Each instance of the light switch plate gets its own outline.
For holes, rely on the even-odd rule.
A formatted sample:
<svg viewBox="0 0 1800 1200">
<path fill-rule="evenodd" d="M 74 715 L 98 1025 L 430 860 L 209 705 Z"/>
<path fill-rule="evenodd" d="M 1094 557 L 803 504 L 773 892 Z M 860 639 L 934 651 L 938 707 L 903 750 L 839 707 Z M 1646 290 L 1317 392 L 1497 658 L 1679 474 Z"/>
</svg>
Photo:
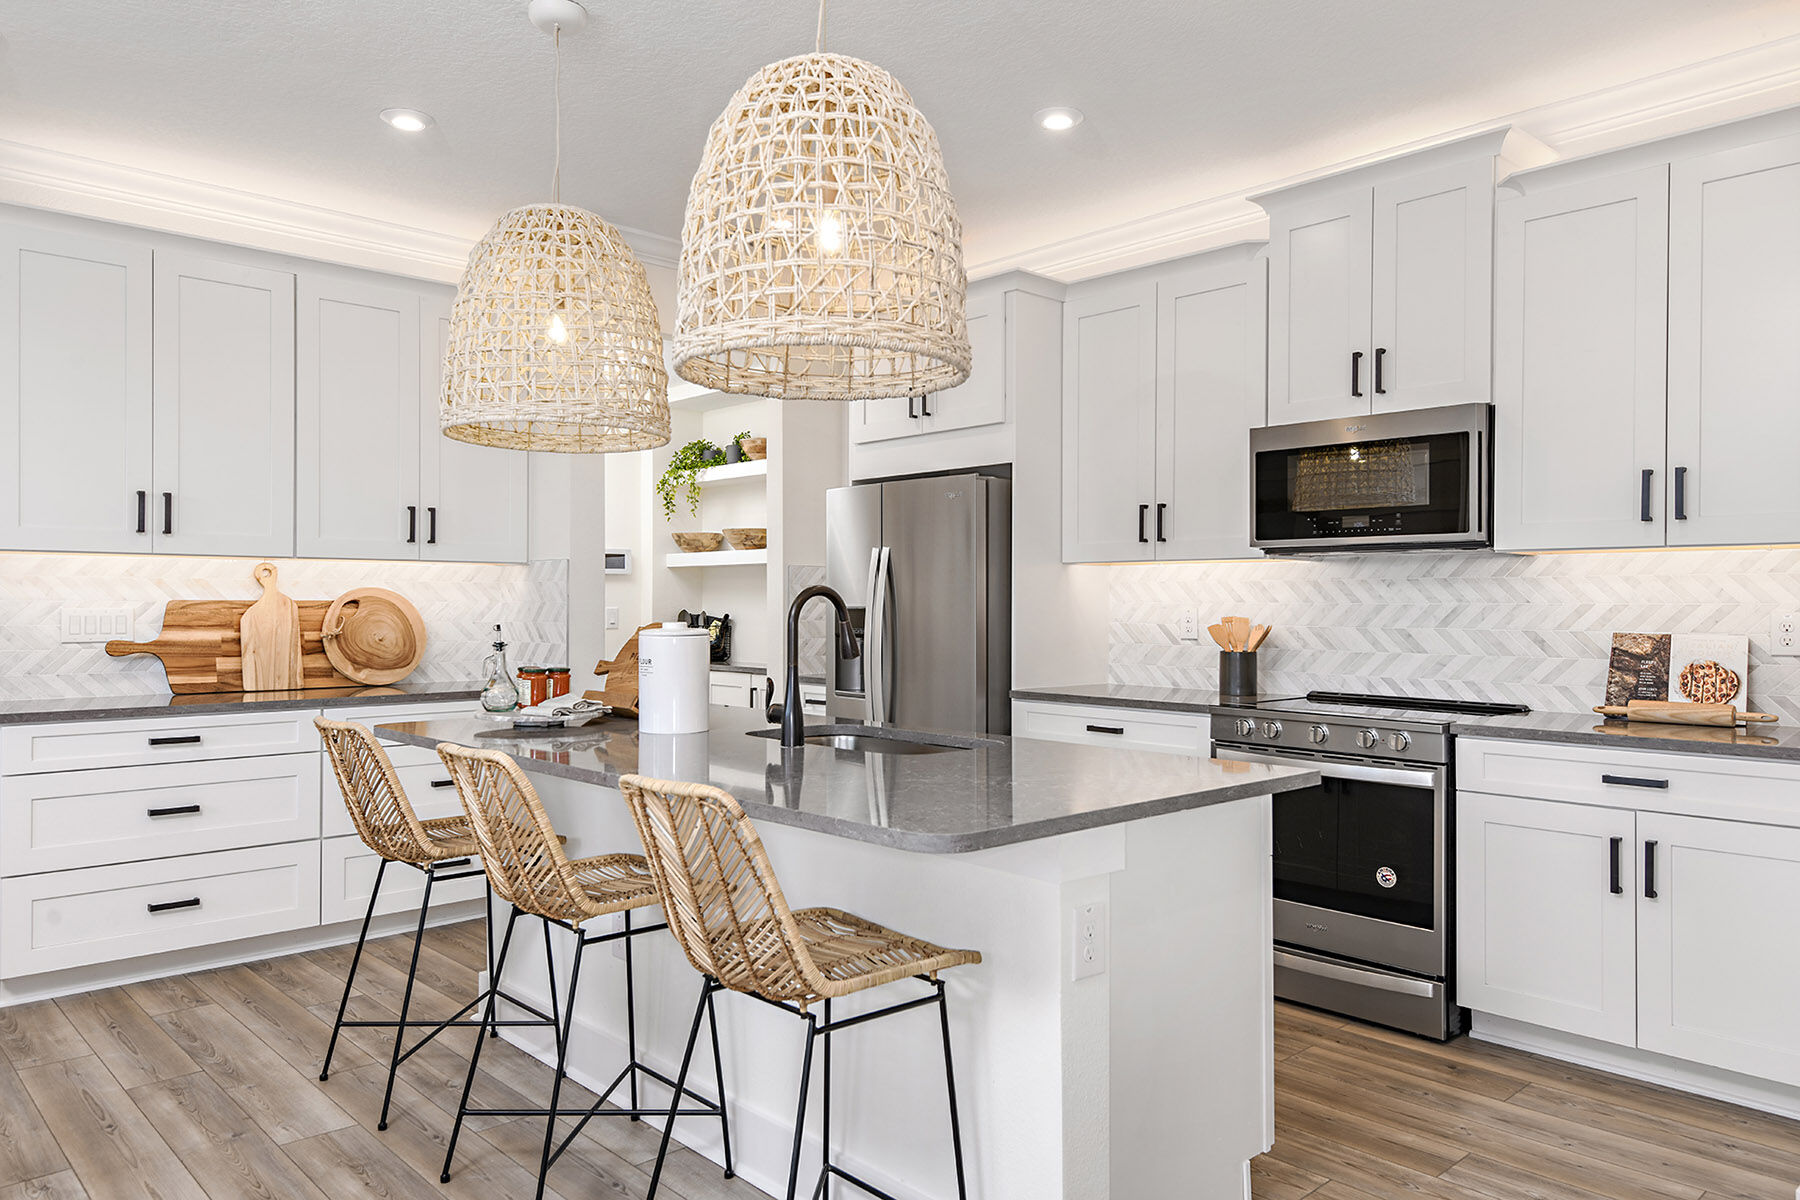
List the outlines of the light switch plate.
<svg viewBox="0 0 1800 1200">
<path fill-rule="evenodd" d="M 61 643 L 66 644 L 98 644 L 113 640 L 134 640 L 134 612 L 130 606 L 107 607 L 64 607 L 61 611 Z"/>
<path fill-rule="evenodd" d="M 620 613 L 619 606 L 604 606 L 604 625 L 605 629 L 611 630 L 619 628 Z"/>
</svg>

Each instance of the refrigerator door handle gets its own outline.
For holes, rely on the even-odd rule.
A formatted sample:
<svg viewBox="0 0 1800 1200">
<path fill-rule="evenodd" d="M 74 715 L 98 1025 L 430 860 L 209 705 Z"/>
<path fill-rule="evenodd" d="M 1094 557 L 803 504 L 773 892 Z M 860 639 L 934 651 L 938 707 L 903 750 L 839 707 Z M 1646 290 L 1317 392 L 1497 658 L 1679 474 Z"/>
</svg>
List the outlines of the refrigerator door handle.
<svg viewBox="0 0 1800 1200">
<path fill-rule="evenodd" d="M 888 687 L 886 667 L 890 550 L 887 546 L 878 546 L 871 549 L 868 583 L 868 612 L 863 650 L 865 687 L 869 722 L 879 724 L 887 721 Z"/>
</svg>

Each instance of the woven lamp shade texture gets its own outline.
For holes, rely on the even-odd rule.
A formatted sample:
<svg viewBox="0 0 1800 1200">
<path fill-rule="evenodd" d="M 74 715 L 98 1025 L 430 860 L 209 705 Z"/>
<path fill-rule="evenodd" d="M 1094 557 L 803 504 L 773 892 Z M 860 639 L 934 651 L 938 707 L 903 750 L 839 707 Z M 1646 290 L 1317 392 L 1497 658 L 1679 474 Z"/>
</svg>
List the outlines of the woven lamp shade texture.
<svg viewBox="0 0 1800 1200">
<path fill-rule="evenodd" d="M 616 229 L 597 215 L 571 205 L 523 206 L 504 215 L 471 253 L 451 315 L 440 415 L 443 434 L 455 440 L 505 448 L 570 452 L 624 452 L 662 446 L 670 440 L 670 419 L 659 321 L 644 269 Z"/>
<path fill-rule="evenodd" d="M 878 66 L 840 54 L 816 53 L 772 63 L 750 78 L 714 124 L 690 191 L 683 231 L 673 363 L 683 379 L 718 390 L 789 399 L 851 400 L 933 392 L 962 383 L 970 371 L 960 224 L 935 133 L 898 80 Z"/>
</svg>

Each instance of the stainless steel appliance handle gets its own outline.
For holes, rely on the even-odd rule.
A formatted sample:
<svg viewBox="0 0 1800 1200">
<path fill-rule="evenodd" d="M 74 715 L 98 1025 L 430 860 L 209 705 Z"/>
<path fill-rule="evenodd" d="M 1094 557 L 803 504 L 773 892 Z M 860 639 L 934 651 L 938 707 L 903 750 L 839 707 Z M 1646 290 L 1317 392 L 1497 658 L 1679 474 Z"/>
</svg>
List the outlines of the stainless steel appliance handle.
<svg viewBox="0 0 1800 1200">
<path fill-rule="evenodd" d="M 1260 751 L 1214 747 L 1213 758 L 1228 761 L 1259 762 L 1318 770 L 1333 777 L 1358 782 L 1383 783 L 1405 786 L 1437 787 L 1444 772 L 1444 767 L 1393 768 L 1373 766 L 1333 759 L 1266 753 Z"/>
<path fill-rule="evenodd" d="M 868 605 L 863 652 L 865 688 L 868 700 L 868 718 L 871 723 L 885 723 L 888 719 L 888 682 L 886 672 L 886 645 L 889 618 L 888 609 L 890 549 L 885 546 L 871 548 L 867 587 Z"/>
<path fill-rule="evenodd" d="M 1319 977 L 1379 990 L 1417 996 L 1429 997 L 1433 994 L 1435 985 L 1430 981 L 1416 979 L 1335 963 L 1324 962 L 1313 958 L 1293 954 L 1277 949 L 1273 956 L 1275 966 Z"/>
</svg>

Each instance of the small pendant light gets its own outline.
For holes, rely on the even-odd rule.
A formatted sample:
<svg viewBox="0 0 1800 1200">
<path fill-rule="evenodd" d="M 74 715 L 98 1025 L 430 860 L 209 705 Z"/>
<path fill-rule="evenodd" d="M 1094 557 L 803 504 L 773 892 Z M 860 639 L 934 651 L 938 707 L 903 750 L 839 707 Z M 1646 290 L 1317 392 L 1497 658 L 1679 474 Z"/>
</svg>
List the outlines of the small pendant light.
<svg viewBox="0 0 1800 1200">
<path fill-rule="evenodd" d="M 670 417 L 659 321 L 644 269 L 616 228 L 595 214 L 560 202 L 560 41 L 584 26 L 587 12 L 573 0 L 531 0 L 531 21 L 554 38 L 556 46 L 556 159 L 550 203 L 525 206 L 506 213 L 472 251 L 452 312 L 443 381 L 441 423 L 445 436 L 460 441 L 515 449 L 583 453 L 623 452 L 662 446 L 670 440 Z"/>
<path fill-rule="evenodd" d="M 825 4 L 821 0 L 816 52 L 773 63 L 752 76 L 714 123 L 691 188 L 684 220 L 673 363 L 680 377 L 711 389 L 786 399 L 850 400 L 930 393 L 964 382 L 970 369 L 960 224 L 935 133 L 896 78 L 874 64 L 825 51 Z"/>
</svg>

